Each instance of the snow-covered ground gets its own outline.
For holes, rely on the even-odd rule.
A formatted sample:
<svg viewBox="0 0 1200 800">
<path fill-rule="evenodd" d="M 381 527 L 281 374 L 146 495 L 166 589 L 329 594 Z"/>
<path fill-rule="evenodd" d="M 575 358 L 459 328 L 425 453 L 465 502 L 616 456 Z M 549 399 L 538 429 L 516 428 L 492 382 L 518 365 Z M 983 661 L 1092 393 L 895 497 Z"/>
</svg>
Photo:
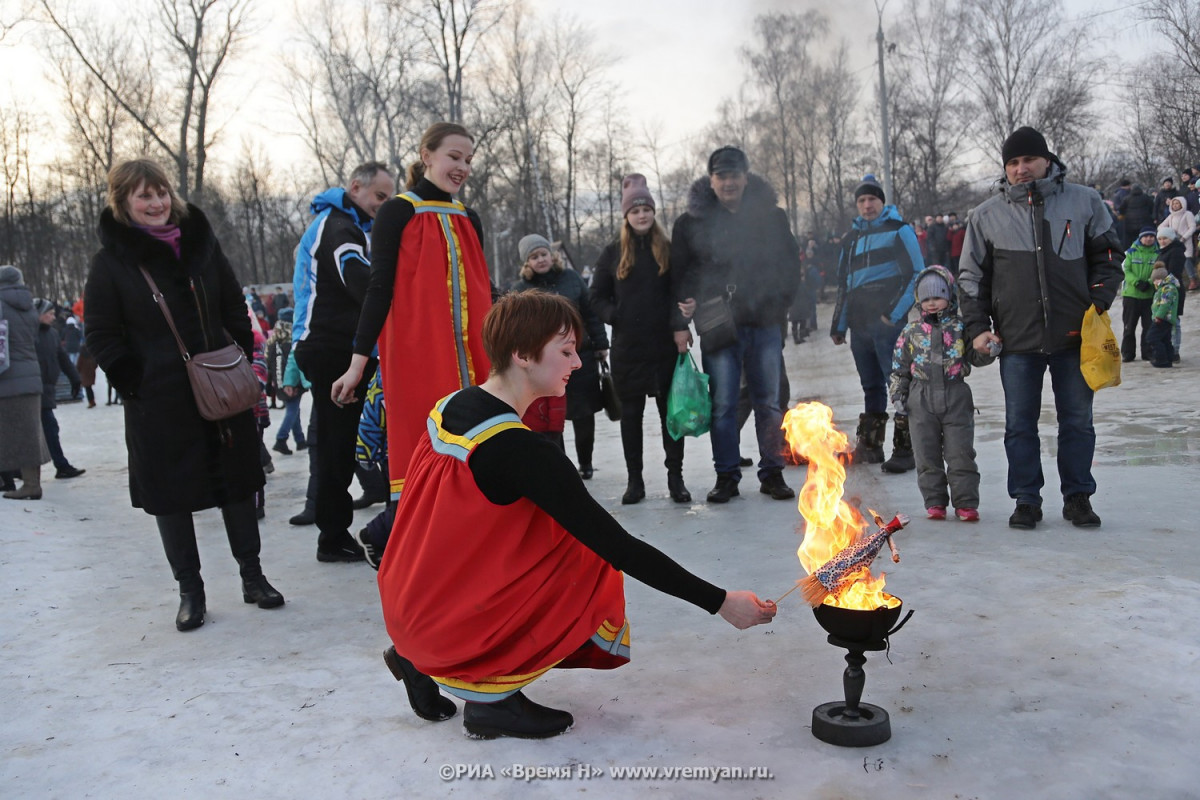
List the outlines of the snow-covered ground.
<svg viewBox="0 0 1200 800">
<path fill-rule="evenodd" d="M 285 521 L 302 506 L 307 458 L 276 455 L 262 531 L 265 572 L 288 599 L 283 609 L 265 611 L 241 602 L 236 569 L 215 510 L 197 515 L 210 613 L 201 630 L 179 634 L 173 624 L 178 598 L 151 518 L 129 506 L 120 408 L 100 406 L 67 405 L 58 411 L 68 458 L 88 473 L 72 481 L 47 480 L 41 502 L 0 501 L 0 588 L 6 596 L 0 631 L 0 795 L 13 798 L 268 797 L 467 797 L 1056 798 L 1200 797 L 1200 636 L 1188 605 L 1199 596 L 1200 327 L 1187 315 L 1181 367 L 1159 371 L 1140 361 L 1125 365 L 1124 384 L 1096 396 L 1099 530 L 1079 530 L 1062 520 L 1054 464 L 1053 405 L 1047 382 L 1043 413 L 1046 519 L 1034 532 L 1008 529 L 1002 395 L 995 366 L 974 373 L 982 522 L 926 522 L 913 474 L 885 476 L 872 466 L 853 467 L 848 491 L 880 510 L 912 514 L 914 524 L 897 536 L 903 563 L 888 566 L 888 589 L 917 614 L 893 639 L 890 656 L 867 654 L 865 699 L 891 712 L 892 740 L 861 751 L 824 745 L 809 732 L 812 707 L 842 697 L 843 651 L 832 647 L 796 593 L 784 600 L 774 623 L 742 632 L 682 602 L 628 581 L 634 661 L 616 672 L 554 671 L 528 690 L 534 700 L 573 711 L 577 724 L 567 735 L 541 742 L 466 739 L 459 718 L 436 724 L 417 719 L 379 657 L 386 645 L 373 573 L 366 565 L 327 565 L 315 561 L 315 531 Z M 661 469 L 647 469 L 649 498 L 638 506 L 620 506 L 624 475 L 617 425 L 600 419 L 592 490 L 623 524 L 714 583 L 778 598 L 799 577 L 796 505 L 760 496 L 749 474 L 741 496 L 726 506 L 671 504 Z M 833 406 L 839 426 L 851 433 L 862 400 L 847 347 L 835 348 L 822 333 L 786 351 L 794 399 L 818 399 Z M 771 777 L 717 782 L 705 777 L 616 777 L 615 771 L 632 768 L 760 768 Z M 713 481 L 708 441 L 689 440 L 684 477 L 700 502 Z M 656 462 L 656 421 L 646 419 L 647 463 Z M 797 489 L 804 473 L 789 467 L 786 478 Z M 744 433 L 745 452 L 753 452 L 752 424 Z M 526 781 L 523 768 L 553 772 Z"/>
</svg>

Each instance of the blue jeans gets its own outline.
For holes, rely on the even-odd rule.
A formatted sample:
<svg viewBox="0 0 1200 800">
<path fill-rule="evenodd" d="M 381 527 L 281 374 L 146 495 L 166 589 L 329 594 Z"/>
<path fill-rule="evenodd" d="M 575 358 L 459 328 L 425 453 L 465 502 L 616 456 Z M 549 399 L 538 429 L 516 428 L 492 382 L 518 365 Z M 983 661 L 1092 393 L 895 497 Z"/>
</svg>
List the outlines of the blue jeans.
<svg viewBox="0 0 1200 800">
<path fill-rule="evenodd" d="M 1095 447 L 1092 410 L 1094 393 L 1081 374 L 1079 349 L 1073 349 L 1052 354 L 1026 353 L 1003 353 L 1000 357 L 1000 372 L 1005 398 L 1005 446 L 1008 464 L 1008 494 L 1018 502 L 1040 506 L 1044 478 L 1041 465 L 1038 424 L 1045 371 L 1049 368 L 1058 422 L 1057 463 L 1063 497 L 1078 493 L 1091 496 L 1097 487 L 1090 471 Z"/>
<path fill-rule="evenodd" d="M 852 328 L 849 333 L 850 346 L 864 395 L 864 411 L 868 413 L 886 413 L 888 406 L 887 389 L 895 345 L 905 323 L 895 326 L 886 323 L 881 319 L 875 319 L 864 328 Z"/>
<path fill-rule="evenodd" d="M 300 408 L 301 400 L 300 395 L 289 399 L 282 395 L 284 399 L 284 418 L 276 435 L 277 441 L 286 441 L 290 435 L 294 436 L 296 443 L 300 444 L 305 442 L 305 437 L 300 420 Z"/>
<path fill-rule="evenodd" d="M 742 373 L 744 369 L 753 407 L 760 459 L 758 467 L 759 480 L 784 469 L 783 452 L 782 412 L 778 397 L 781 367 L 782 332 L 779 324 L 764 327 L 737 326 L 737 344 L 714 351 L 704 351 L 702 338 L 702 367 L 710 377 L 710 390 L 712 397 L 712 423 L 710 433 L 715 471 L 720 475 L 732 476 L 740 480 L 740 431 L 737 418 L 737 409 Z"/>
<path fill-rule="evenodd" d="M 67 469 L 71 466 L 65 456 L 61 446 L 59 433 L 60 428 L 52 408 L 41 408 L 41 420 L 44 437 L 54 465 L 58 471 Z"/>
</svg>

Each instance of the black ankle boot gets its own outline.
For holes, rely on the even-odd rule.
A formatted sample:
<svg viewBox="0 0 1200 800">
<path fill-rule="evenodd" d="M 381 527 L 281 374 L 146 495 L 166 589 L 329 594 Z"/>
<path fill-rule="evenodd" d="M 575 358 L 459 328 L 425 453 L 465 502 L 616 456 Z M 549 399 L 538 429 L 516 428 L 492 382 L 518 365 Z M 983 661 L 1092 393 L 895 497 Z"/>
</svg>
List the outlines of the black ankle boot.
<svg viewBox="0 0 1200 800">
<path fill-rule="evenodd" d="M 420 717 L 429 721 L 444 721 L 454 716 L 458 709 L 452 701 L 441 695 L 436 683 L 428 676 L 420 672 L 410 661 L 399 655 L 393 646 L 384 651 L 384 661 L 396 679 L 404 683 L 410 705 L 414 712 Z"/>
<path fill-rule="evenodd" d="M 281 593 L 274 589 L 260 572 L 257 576 L 243 579 L 242 583 L 244 603 L 257 603 L 258 607 L 264 609 L 276 608 L 285 604 L 285 600 Z"/>
<path fill-rule="evenodd" d="M 182 591 L 180 595 L 181 600 L 176 619 L 177 630 L 184 631 L 195 629 L 203 625 L 206 611 L 206 601 L 204 589 L 186 592 Z"/>
<path fill-rule="evenodd" d="M 573 724 L 573 716 L 568 712 L 543 706 L 531 701 L 519 691 L 505 699 L 494 703 L 467 703 L 464 710 L 464 729 L 472 736 L 489 739 L 505 736 L 518 738 L 533 739 L 549 738 L 566 732 Z"/>
<path fill-rule="evenodd" d="M 692 499 L 691 495 L 685 485 L 680 472 L 676 471 L 668 472 L 668 487 L 670 496 L 673 501 L 677 503 L 690 503 Z"/>
<path fill-rule="evenodd" d="M 629 477 L 626 492 L 623 494 L 621 502 L 626 505 L 638 503 L 645 498 L 645 487 L 641 474 L 631 474 Z"/>
</svg>

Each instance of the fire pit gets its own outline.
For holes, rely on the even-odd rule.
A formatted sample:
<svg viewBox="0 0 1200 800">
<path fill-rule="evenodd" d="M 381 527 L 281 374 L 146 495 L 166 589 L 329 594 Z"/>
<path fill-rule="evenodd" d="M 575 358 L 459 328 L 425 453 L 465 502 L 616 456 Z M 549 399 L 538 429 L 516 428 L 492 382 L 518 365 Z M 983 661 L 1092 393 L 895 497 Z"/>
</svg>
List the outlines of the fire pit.
<svg viewBox="0 0 1200 800">
<path fill-rule="evenodd" d="M 903 608 L 897 597 L 897 606 L 868 610 L 848 609 L 822 604 L 813 609 L 817 621 L 828 634 L 827 640 L 832 645 L 846 649 L 847 666 L 843 674 L 844 701 L 827 702 L 816 707 L 812 715 L 812 732 L 818 739 L 837 746 L 856 747 L 873 746 L 887 741 L 891 738 L 890 719 L 887 711 L 876 705 L 860 702 L 865 684 L 865 651 L 883 651 L 887 646 L 887 638 L 905 624 L 914 612 L 910 610 L 903 621 L 893 627 Z"/>
<path fill-rule="evenodd" d="M 804 537 L 797 554 L 808 576 L 797 583 L 832 645 L 848 650 L 843 678 L 844 700 L 822 704 L 813 710 L 812 733 L 821 740 L 838 746 L 859 747 L 881 744 L 891 738 L 890 719 L 884 708 L 861 702 L 865 681 L 865 652 L 886 650 L 889 636 L 905 624 L 913 611 L 897 624 L 903 607 L 900 599 L 883 591 L 885 575 L 874 576 L 869 567 L 885 544 L 891 549 L 893 561 L 899 563 L 899 555 L 891 537 L 909 522 L 903 514 L 886 523 L 878 513 L 869 511 L 877 530 L 867 532 L 868 523 L 861 512 L 843 501 L 847 437 L 832 425 L 832 409 L 819 403 L 804 403 L 788 411 L 784 423 L 787 440 L 794 452 L 808 459 L 807 479 L 799 494 L 798 507 L 804 519 Z"/>
</svg>

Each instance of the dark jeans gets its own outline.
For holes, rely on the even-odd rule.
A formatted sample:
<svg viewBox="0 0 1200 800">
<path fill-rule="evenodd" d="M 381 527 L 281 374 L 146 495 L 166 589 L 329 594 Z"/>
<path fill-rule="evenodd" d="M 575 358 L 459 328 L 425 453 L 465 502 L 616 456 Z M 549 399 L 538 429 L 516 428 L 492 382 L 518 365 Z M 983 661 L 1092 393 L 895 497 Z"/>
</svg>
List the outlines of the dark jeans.
<svg viewBox="0 0 1200 800">
<path fill-rule="evenodd" d="M 61 447 L 59 434 L 60 429 L 52 408 L 41 408 L 41 421 L 44 435 L 53 463 L 57 470 L 67 469 L 71 466 L 65 456 Z"/>
<path fill-rule="evenodd" d="M 1017 502 L 1040 506 L 1044 479 L 1041 463 L 1038 424 L 1041 410 L 1044 375 L 1049 369 L 1058 423 L 1057 464 L 1063 496 L 1080 493 L 1091 496 L 1097 488 L 1091 473 L 1095 444 L 1092 411 L 1094 394 L 1080 371 L 1080 350 L 1073 349 L 1052 354 L 1028 353 L 1003 353 L 1000 357 L 1000 372 L 1005 398 L 1005 447 L 1008 464 L 1008 493 Z"/>
<path fill-rule="evenodd" d="M 578 467 L 591 466 L 594 448 L 595 436 L 595 414 L 589 414 L 570 421 L 572 422 Z"/>
<path fill-rule="evenodd" d="M 779 325 L 769 325 L 764 327 L 737 326 L 738 341 L 733 345 L 713 351 L 705 351 L 701 340 L 703 369 L 710 377 L 710 390 L 712 397 L 712 421 L 710 435 L 716 474 L 731 476 L 740 480 L 740 432 L 737 419 L 737 405 L 742 376 L 744 370 L 754 410 L 759 452 L 758 476 L 760 480 L 782 471 L 784 464 L 783 455 L 782 410 L 779 404 L 779 387 L 781 368 L 782 333 Z"/>
<path fill-rule="evenodd" d="M 905 323 L 895 326 L 886 323 L 881 319 L 875 319 L 864 327 L 852 328 L 849 333 L 850 346 L 864 395 L 864 412 L 869 413 L 886 413 L 888 409 L 887 384 L 891 369 L 895 344 Z"/>
<path fill-rule="evenodd" d="M 1175 352 L 1172 342 L 1173 325 L 1168 321 L 1156 321 L 1151 324 L 1148 336 L 1148 344 L 1152 358 L 1152 364 L 1158 367 L 1171 366 Z"/>
<path fill-rule="evenodd" d="M 316 440 L 315 464 L 317 481 L 314 514 L 319 533 L 318 545 L 339 543 L 348 535 L 353 519 L 352 499 L 349 490 L 356 464 L 355 452 L 358 426 L 366 390 L 376 366 L 375 360 L 370 360 L 359 384 L 355 390 L 356 402 L 338 406 L 331 399 L 331 386 L 350 365 L 351 353 L 307 347 L 302 342 L 296 349 L 297 364 L 311 382 Z"/>
<path fill-rule="evenodd" d="M 1151 314 L 1152 298 L 1146 298 L 1122 297 L 1122 310 L 1123 332 L 1121 343 L 1121 353 L 1124 360 L 1134 360 L 1139 350 L 1143 358 L 1148 358 L 1150 354 L 1147 336 L 1151 325 Z M 1139 342 L 1136 336 L 1137 327 L 1140 322 L 1142 330 L 1139 349 Z"/>
</svg>

